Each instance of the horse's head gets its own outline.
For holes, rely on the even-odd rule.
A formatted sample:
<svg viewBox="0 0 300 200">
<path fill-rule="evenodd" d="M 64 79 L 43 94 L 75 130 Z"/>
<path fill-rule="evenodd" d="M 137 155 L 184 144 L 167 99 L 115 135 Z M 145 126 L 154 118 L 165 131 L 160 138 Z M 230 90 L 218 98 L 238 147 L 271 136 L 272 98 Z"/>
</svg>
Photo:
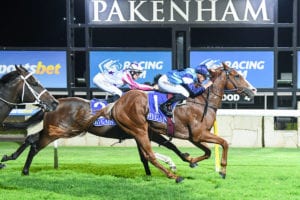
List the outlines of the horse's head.
<svg viewBox="0 0 300 200">
<path fill-rule="evenodd" d="M 51 111 L 55 110 L 58 104 L 58 101 L 40 84 L 33 75 L 33 72 L 29 73 L 24 67 L 20 66 L 15 66 L 16 70 L 16 71 L 19 75 L 16 81 L 19 82 L 14 84 L 18 85 L 16 91 L 18 94 L 20 101 L 24 103 L 37 102 L 37 105 L 46 111 Z"/>
<path fill-rule="evenodd" d="M 252 99 L 256 93 L 256 88 L 251 85 L 241 74 L 234 69 L 230 67 L 224 63 L 222 63 L 222 66 L 216 69 L 210 70 L 210 74 L 212 75 L 212 79 L 213 81 L 217 79 L 217 77 L 220 77 L 224 82 L 225 80 L 225 87 L 224 89 L 236 92 L 237 93 L 242 95 L 247 96 Z"/>
</svg>

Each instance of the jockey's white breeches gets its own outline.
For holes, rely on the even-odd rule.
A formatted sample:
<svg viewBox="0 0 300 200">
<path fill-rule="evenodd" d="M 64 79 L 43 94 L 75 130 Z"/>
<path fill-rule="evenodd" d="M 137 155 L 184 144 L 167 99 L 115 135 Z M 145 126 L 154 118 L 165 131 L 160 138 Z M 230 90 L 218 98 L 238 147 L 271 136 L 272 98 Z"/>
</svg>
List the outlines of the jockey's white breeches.
<svg viewBox="0 0 300 200">
<path fill-rule="evenodd" d="M 167 76 L 166 75 L 162 75 L 159 79 L 158 81 L 159 89 L 164 92 L 168 92 L 170 93 L 181 94 L 185 96 L 185 97 L 189 97 L 189 93 L 182 85 L 178 84 L 174 84 L 170 83 Z"/>
<path fill-rule="evenodd" d="M 99 73 L 93 78 L 93 82 L 96 86 L 104 91 L 105 91 L 111 94 L 116 95 L 116 94 L 120 96 L 122 96 L 122 92 L 119 88 L 105 80 L 105 77 L 100 73 Z"/>
</svg>

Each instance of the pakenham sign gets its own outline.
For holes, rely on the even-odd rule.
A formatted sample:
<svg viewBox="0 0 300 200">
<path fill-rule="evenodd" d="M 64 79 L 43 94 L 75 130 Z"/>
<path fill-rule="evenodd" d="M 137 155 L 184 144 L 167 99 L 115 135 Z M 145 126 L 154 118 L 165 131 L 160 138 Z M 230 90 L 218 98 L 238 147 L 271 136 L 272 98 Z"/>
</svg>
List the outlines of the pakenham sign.
<svg viewBox="0 0 300 200">
<path fill-rule="evenodd" d="M 275 0 L 86 0 L 86 5 L 88 16 L 88 20 L 89 24 L 99 25 L 134 24 L 139 25 L 143 24 L 147 25 L 152 24 L 203 24 L 207 23 L 211 24 L 238 23 L 270 24 L 274 22 L 274 14 Z"/>
</svg>

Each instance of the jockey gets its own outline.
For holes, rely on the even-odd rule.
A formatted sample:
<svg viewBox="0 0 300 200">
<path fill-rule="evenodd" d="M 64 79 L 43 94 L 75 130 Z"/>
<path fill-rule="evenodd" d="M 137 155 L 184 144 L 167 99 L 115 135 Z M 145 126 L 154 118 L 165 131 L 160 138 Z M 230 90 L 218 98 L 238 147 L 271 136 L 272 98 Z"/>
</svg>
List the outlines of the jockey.
<svg viewBox="0 0 300 200">
<path fill-rule="evenodd" d="M 143 71 L 143 68 L 137 63 L 131 63 L 129 67 L 125 69 L 119 71 L 111 72 L 113 71 L 108 72 L 98 73 L 93 79 L 94 84 L 101 89 L 112 94 L 113 96 L 109 101 L 109 102 L 113 102 L 120 98 L 121 97 L 123 92 L 120 88 L 121 87 L 127 84 L 128 85 L 130 89 L 137 89 L 146 91 L 153 90 L 157 89 L 157 86 L 152 86 L 144 84 L 140 84 L 136 82 L 140 75 Z"/>
<path fill-rule="evenodd" d="M 205 63 L 201 63 L 201 64 L 193 68 L 187 68 L 183 70 L 175 70 L 171 71 L 164 75 L 159 78 L 158 83 L 160 89 L 165 92 L 174 93 L 174 96 L 159 106 L 161 110 L 166 116 L 171 117 L 172 115 L 172 111 L 170 107 L 173 103 L 178 102 L 184 100 L 190 96 L 194 97 L 199 95 L 203 93 L 212 83 L 208 78 L 209 72 Z M 200 86 L 196 86 L 195 83 L 201 84 Z"/>
</svg>

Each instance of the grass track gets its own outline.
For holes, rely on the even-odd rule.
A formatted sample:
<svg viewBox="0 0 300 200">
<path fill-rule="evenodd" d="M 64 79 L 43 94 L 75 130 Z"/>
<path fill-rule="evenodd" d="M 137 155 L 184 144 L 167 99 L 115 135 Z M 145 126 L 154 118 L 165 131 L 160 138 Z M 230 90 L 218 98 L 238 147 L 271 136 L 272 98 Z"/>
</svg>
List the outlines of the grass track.
<svg viewBox="0 0 300 200">
<path fill-rule="evenodd" d="M 29 176 L 22 176 L 21 172 L 28 150 L 23 153 L 18 160 L 6 162 L 7 167 L 0 171 L 0 199 L 6 200 L 19 199 L 62 199 L 66 200 L 89 199 L 135 199 L 144 200 L 149 199 L 154 200 L 158 199 L 183 200 L 195 199 L 210 200 L 270 199 L 300 200 L 300 154 L 299 149 L 266 148 L 262 149 L 238 148 L 230 148 L 228 161 L 227 176 L 225 180 L 221 179 L 214 169 L 214 157 L 200 163 L 197 168 L 191 168 L 172 153 L 164 148 L 154 147 L 156 151 L 171 156 L 177 165 L 178 173 L 186 179 L 180 185 L 165 177 L 162 173 L 151 165 L 152 177 L 147 177 L 139 160 L 136 148 L 132 147 L 59 147 L 59 169 L 53 169 L 53 147 L 49 146 L 39 153 L 33 161 Z M 0 143 L 0 154 L 11 154 L 19 145 L 15 143 Z M 182 151 L 191 153 L 192 157 L 202 154 L 197 148 L 181 148 Z"/>
</svg>

